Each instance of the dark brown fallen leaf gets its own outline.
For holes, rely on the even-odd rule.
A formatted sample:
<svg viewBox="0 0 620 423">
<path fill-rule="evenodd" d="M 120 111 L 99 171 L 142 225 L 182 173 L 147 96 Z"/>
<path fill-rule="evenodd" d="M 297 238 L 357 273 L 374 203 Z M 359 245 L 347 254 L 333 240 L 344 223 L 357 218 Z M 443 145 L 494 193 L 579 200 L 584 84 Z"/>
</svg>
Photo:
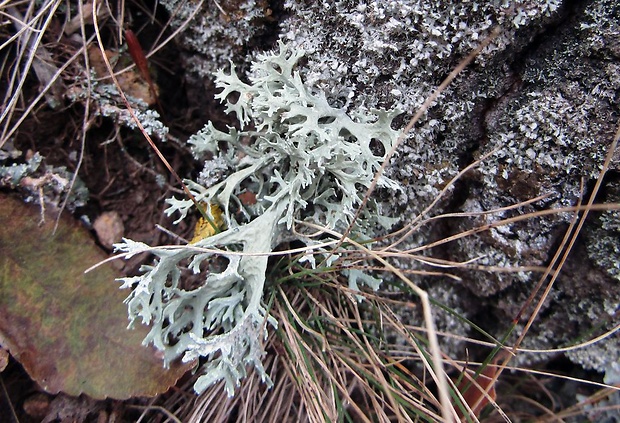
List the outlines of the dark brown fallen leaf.
<svg viewBox="0 0 620 423">
<path fill-rule="evenodd" d="M 141 326 L 127 331 L 126 307 L 123 303 L 126 293 L 119 290 L 112 265 L 104 265 L 87 274 L 83 271 L 107 257 L 96 247 L 89 233 L 71 218 L 61 218 L 56 234 L 52 236 L 53 218 L 48 217 L 45 224 L 39 228 L 39 209 L 0 192 L 0 342 L 24 367 L 31 377 L 50 393 L 63 392 L 72 395 L 86 394 L 95 399 L 107 398 L 124 399 L 135 396 L 151 396 L 166 391 L 192 366 L 178 364 L 167 370 L 163 369 L 161 359 L 154 348 L 140 345 L 148 329 Z"/>
<path fill-rule="evenodd" d="M 493 367 L 486 367 L 478 376 L 475 380 L 477 385 L 472 382 L 471 378 L 465 377 L 457 388 L 460 390 L 465 401 L 469 406 L 476 417 L 479 417 L 481 412 L 489 402 L 487 395 L 494 401 L 496 400 L 496 393 L 494 385 L 490 385 L 497 370 Z M 461 410 L 457 408 L 458 415 L 462 418 L 463 414 Z"/>
<path fill-rule="evenodd" d="M 483 409 L 489 404 L 491 399 L 494 403 L 497 398 L 495 387 L 496 380 L 504 369 L 497 364 L 506 359 L 509 354 L 505 351 L 499 351 L 489 365 L 483 368 L 475 379 L 475 383 L 473 383 L 474 378 L 466 373 L 458 386 L 458 388 L 462 395 L 464 400 L 469 406 L 474 415 L 478 418 Z M 463 418 L 464 416 L 460 408 L 456 408 L 459 417 Z M 468 370 L 463 371 L 468 372 Z"/>
</svg>

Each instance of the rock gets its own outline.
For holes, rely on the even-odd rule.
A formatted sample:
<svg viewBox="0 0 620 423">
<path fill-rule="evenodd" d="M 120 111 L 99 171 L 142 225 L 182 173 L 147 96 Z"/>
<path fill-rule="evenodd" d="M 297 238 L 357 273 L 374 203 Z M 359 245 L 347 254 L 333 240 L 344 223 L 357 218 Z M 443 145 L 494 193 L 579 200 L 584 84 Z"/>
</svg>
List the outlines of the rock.
<svg viewBox="0 0 620 423">
<path fill-rule="evenodd" d="M 49 395 L 42 393 L 35 393 L 27 398 L 24 402 L 23 407 L 25 413 L 32 417 L 37 419 L 41 419 L 45 417 L 48 413 L 50 408 L 50 402 Z"/>
<path fill-rule="evenodd" d="M 231 59 L 244 71 L 260 49 L 274 48 L 276 37 L 305 50 L 307 61 L 298 69 L 303 80 L 326 92 L 331 104 L 345 108 L 351 115 L 376 107 L 399 107 L 405 111 L 402 127 L 451 70 L 498 25 L 501 33 L 437 100 L 400 147 L 387 175 L 403 184 L 403 192 L 386 195 L 386 213 L 395 216 L 416 216 L 434 201 L 449 180 L 476 159 L 495 151 L 460 180 L 429 213 L 470 212 L 472 217 L 447 220 L 420 228 L 399 247 L 403 250 L 417 248 L 429 242 L 505 219 L 546 209 L 573 206 L 588 199 L 588 189 L 597 178 L 618 124 L 620 79 L 620 18 L 615 0 L 560 1 L 516 0 L 508 2 L 447 2 L 439 0 L 387 2 L 315 2 L 288 0 L 281 8 L 268 11 L 259 2 L 239 1 L 235 10 L 218 10 L 215 3 L 207 3 L 180 39 L 189 68 L 208 78 L 204 85 L 189 90 L 208 90 L 210 72 Z M 548 265 L 574 214 L 556 213 L 511 223 L 470 235 L 427 252 L 434 257 L 488 267 L 489 271 L 455 270 L 462 283 L 421 276 L 413 281 L 428 288 L 433 297 L 466 317 L 473 318 L 492 335 L 502 336 L 542 276 L 526 267 Z M 527 347 L 544 349 L 570 345 L 583 336 L 592 337 L 613 326 L 620 301 L 617 264 L 620 260 L 614 215 L 605 219 L 592 216 L 580 239 L 524 342 Z M 568 355 L 579 364 L 602 371 L 618 361 L 618 337 L 613 337 Z M 438 312 L 438 328 L 461 329 L 464 336 L 474 334 L 467 325 L 459 324 L 453 316 Z M 509 210 L 504 208 L 543 194 L 544 200 Z M 462 343 L 446 345 L 447 353 L 463 357 Z M 413 261 L 402 260 L 399 265 L 416 270 L 428 269 Z M 178 0 L 164 0 L 165 7 L 177 11 Z M 617 153 L 609 168 L 616 173 L 620 167 Z M 177 15 L 180 25 L 192 10 L 188 8 Z M 601 191 L 612 190 L 613 178 L 607 178 Z M 541 355 L 518 355 L 522 363 Z M 274 32 L 259 38 L 268 27 Z"/>
<path fill-rule="evenodd" d="M 113 244 L 121 241 L 124 233 L 124 224 L 119 214 L 115 211 L 102 213 L 95 221 L 93 225 L 101 244 L 108 249 L 113 249 Z"/>
<path fill-rule="evenodd" d="M 4 371 L 8 364 L 9 358 L 9 354 L 7 350 L 1 347 L 0 348 L 0 372 Z"/>
</svg>

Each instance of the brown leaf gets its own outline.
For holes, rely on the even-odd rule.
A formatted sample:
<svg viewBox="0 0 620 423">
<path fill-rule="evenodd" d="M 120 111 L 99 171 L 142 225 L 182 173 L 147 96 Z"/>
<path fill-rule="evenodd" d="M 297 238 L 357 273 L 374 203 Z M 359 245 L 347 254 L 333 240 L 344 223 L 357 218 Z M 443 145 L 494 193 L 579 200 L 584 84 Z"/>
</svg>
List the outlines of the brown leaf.
<svg viewBox="0 0 620 423">
<path fill-rule="evenodd" d="M 497 397 L 495 386 L 495 382 L 502 371 L 502 367 L 497 364 L 508 357 L 508 353 L 504 351 L 500 351 L 494 358 L 491 363 L 481 370 L 479 375 L 475 379 L 475 384 L 473 377 L 469 374 L 467 369 L 464 370 L 463 378 L 459 384 L 458 389 L 476 417 L 479 417 L 484 407 L 490 403 L 489 399 L 494 402 Z M 464 417 L 460 409 L 457 407 L 457 412 L 460 418 Z"/>
<path fill-rule="evenodd" d="M 250 191 L 244 191 L 238 195 L 239 200 L 245 205 L 247 206 L 256 204 L 257 202 L 256 194 Z"/>
<path fill-rule="evenodd" d="M 487 395 L 494 401 L 496 398 L 496 394 L 495 387 L 491 385 L 494 376 L 497 371 L 494 367 L 486 367 L 478 376 L 475 380 L 476 384 L 473 383 L 471 377 L 464 377 L 458 387 L 459 391 L 461 391 L 463 398 L 470 407 L 473 413 L 477 417 L 479 417 L 482 410 L 489 402 Z M 459 416 L 463 417 L 460 409 L 457 409 Z"/>
<path fill-rule="evenodd" d="M 161 358 L 153 348 L 140 345 L 148 329 L 141 326 L 127 331 L 127 313 L 123 303 L 126 293 L 119 291 L 112 265 L 104 265 L 85 275 L 84 270 L 106 258 L 96 247 L 88 232 L 71 218 L 61 218 L 57 233 L 52 236 L 53 218 L 47 217 L 45 225 L 38 227 L 39 209 L 0 193 L 0 341 L 24 367 L 31 377 L 50 393 L 64 392 L 71 395 L 86 394 L 94 398 L 107 398 L 125 399 L 134 396 L 150 396 L 167 391 L 192 365 L 173 365 L 170 370 L 163 370 Z"/>
</svg>

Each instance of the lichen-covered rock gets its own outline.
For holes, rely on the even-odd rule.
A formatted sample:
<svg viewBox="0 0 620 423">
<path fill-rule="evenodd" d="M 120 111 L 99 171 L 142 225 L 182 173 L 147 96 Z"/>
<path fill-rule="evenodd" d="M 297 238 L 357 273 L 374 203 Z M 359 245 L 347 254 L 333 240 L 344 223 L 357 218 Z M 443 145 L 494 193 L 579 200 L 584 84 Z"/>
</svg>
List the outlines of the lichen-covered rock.
<svg viewBox="0 0 620 423">
<path fill-rule="evenodd" d="M 171 13 L 173 20 L 172 25 L 176 28 L 183 26 L 185 30 L 177 39 L 188 53 L 185 57 L 187 70 L 197 73 L 205 79 L 211 79 L 214 72 L 227 65 L 230 60 L 236 63 L 242 63 L 242 69 L 246 69 L 250 62 L 248 53 L 256 53 L 257 44 L 264 46 L 264 37 L 269 38 L 273 43 L 277 38 L 277 18 L 278 10 L 274 10 L 267 0 L 244 0 L 189 2 L 177 0 L 164 0 L 160 3 Z"/>
<path fill-rule="evenodd" d="M 617 98 L 620 81 L 617 36 L 620 23 L 614 2 L 594 1 L 564 12 L 559 25 L 546 28 L 546 32 L 522 52 L 518 61 L 508 62 L 516 79 L 510 90 L 500 97 L 485 116 L 485 141 L 479 146 L 482 153 L 497 149 L 496 153 L 480 166 L 469 188 L 468 200 L 461 206 L 464 211 L 477 212 L 509 205 L 541 195 L 547 195 L 545 200 L 534 205 L 492 216 L 478 217 L 476 224 L 483 224 L 545 208 L 569 206 L 587 200 L 588 186 L 581 185 L 596 179 L 613 138 L 619 109 Z M 620 292 L 617 282 L 598 270 L 597 265 L 588 260 L 582 246 L 576 246 L 541 313 L 525 342 L 527 346 L 540 349 L 570 345 L 614 325 L 609 322 L 620 304 Z M 547 265 L 573 216 L 565 212 L 491 229 L 488 233 L 462 240 L 451 251 L 457 260 L 466 260 L 482 255 L 487 256 L 479 263 L 504 266 Z M 496 311 L 501 320 L 508 321 L 536 283 L 539 274 L 519 273 L 493 273 L 484 278 L 469 277 L 463 281 L 475 292 L 506 304 L 508 298 L 514 298 L 513 307 L 498 307 Z M 570 352 L 568 356 L 586 367 L 602 370 L 618 360 L 617 341 L 612 338 L 590 347 Z M 601 255 L 608 257 L 600 268 L 611 269 L 620 257 L 610 247 L 618 242 L 612 228 L 601 220 L 585 228 L 583 233 L 590 256 L 594 258 L 592 244 L 608 244 Z M 610 167 L 617 170 L 620 163 L 614 159 Z"/>
<path fill-rule="evenodd" d="M 593 213 L 584 235 L 585 244 L 588 257 L 594 262 L 595 268 L 589 271 L 596 275 L 596 280 L 588 284 L 595 292 L 580 299 L 577 304 L 587 309 L 585 313 L 581 309 L 569 316 L 580 325 L 579 329 L 583 332 L 600 327 L 607 330 L 612 329 L 620 304 L 620 214 L 618 210 L 609 210 L 598 213 Z M 600 371 L 608 372 L 613 369 L 617 372 L 620 368 L 620 338 L 616 336 L 610 336 L 591 347 L 577 350 L 567 353 L 570 359 L 587 367 Z M 608 182 L 602 200 L 608 203 L 620 203 L 620 184 L 616 180 Z M 583 281 L 574 276 L 571 284 L 583 285 Z"/>
<path fill-rule="evenodd" d="M 288 0 L 277 10 L 268 9 L 262 1 L 232 1 L 225 11 L 218 10 L 216 2 L 206 2 L 183 38 L 194 68 L 207 75 L 231 58 L 249 63 L 259 52 L 257 48 L 271 49 L 276 37 L 307 51 L 301 76 L 308 84 L 324 91 L 330 104 L 360 114 L 376 107 L 399 107 L 411 116 L 440 82 L 496 25 L 501 27 L 500 34 L 438 99 L 400 148 L 387 176 L 401 183 L 405 189 L 387 200 L 396 216 L 418 215 L 438 194 L 452 176 L 483 154 L 496 151 L 472 172 L 468 173 L 431 212 L 477 212 L 476 216 L 423 227 L 400 247 L 411 248 L 470 228 L 552 207 L 570 206 L 587 199 L 588 188 L 597 177 L 617 124 L 620 83 L 620 14 L 615 0 L 591 0 L 582 2 L 532 1 L 447 2 L 438 0 L 320 2 Z M 494 335 L 501 335 L 535 286 L 540 275 L 521 267 L 545 265 L 549 262 L 573 215 L 559 213 L 504 225 L 426 252 L 430 255 L 456 261 L 478 259 L 476 264 L 517 271 L 462 272 L 458 295 L 452 295 L 454 283 L 421 277 L 417 281 L 432 287 L 453 309 L 464 310 Z M 593 219 L 553 289 L 525 343 L 531 347 L 543 348 L 572 344 L 614 313 L 620 300 L 617 278 L 618 253 L 612 214 Z M 608 343 L 599 343 L 569 357 L 589 368 L 604 369 L 619 359 Z M 539 196 L 547 196 L 536 203 L 491 214 L 484 213 Z M 182 21 L 192 12 L 189 8 L 178 15 Z M 437 287 L 445 284 L 447 295 L 440 295 Z M 449 319 L 438 325 L 454 329 Z M 617 154 L 611 168 L 618 170 Z M 177 3 L 169 0 L 168 6 L 172 11 Z M 419 266 L 401 261 L 401 266 Z"/>
</svg>

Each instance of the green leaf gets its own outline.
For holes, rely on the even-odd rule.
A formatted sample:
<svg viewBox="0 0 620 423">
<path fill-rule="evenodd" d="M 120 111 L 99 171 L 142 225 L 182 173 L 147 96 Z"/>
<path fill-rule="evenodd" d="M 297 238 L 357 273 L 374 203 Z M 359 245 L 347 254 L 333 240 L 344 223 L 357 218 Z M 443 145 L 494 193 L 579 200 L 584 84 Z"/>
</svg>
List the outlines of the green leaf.
<svg viewBox="0 0 620 423">
<path fill-rule="evenodd" d="M 145 326 L 127 331 L 126 309 L 123 303 L 125 295 L 114 280 L 118 275 L 110 264 L 104 265 L 85 275 L 83 270 L 107 258 L 96 246 L 87 230 L 70 218 L 61 218 L 56 234 L 52 234 L 54 219 L 48 216 L 44 225 L 39 226 L 40 215 L 38 207 L 25 204 L 17 199 L 0 193 L 0 341 L 24 367 L 31 377 L 50 393 L 63 392 L 72 395 L 86 394 L 94 398 L 111 398 L 124 399 L 134 396 L 151 396 L 165 391 L 177 381 L 193 364 L 172 364 L 169 370 L 163 369 L 161 357 L 153 347 L 145 348 L 141 344 L 148 330 Z"/>
</svg>

